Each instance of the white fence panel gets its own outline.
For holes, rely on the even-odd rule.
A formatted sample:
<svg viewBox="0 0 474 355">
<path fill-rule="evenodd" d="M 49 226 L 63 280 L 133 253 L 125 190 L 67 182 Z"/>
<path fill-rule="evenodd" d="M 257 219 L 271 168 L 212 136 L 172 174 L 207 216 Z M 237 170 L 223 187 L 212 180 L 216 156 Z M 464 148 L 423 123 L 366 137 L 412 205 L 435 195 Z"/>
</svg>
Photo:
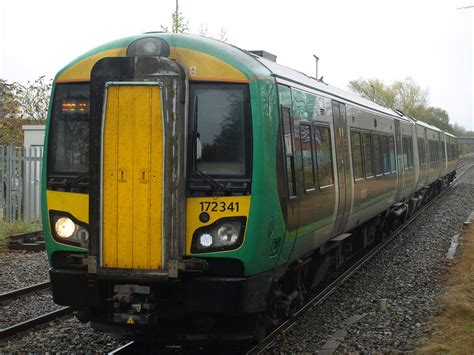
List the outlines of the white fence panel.
<svg viewBox="0 0 474 355">
<path fill-rule="evenodd" d="M 41 221 L 41 164 L 43 153 L 43 147 L 38 146 L 25 149 L 23 147 L 5 146 L 7 147 L 0 147 L 0 213 L 0 217 L 7 221 L 23 220 L 26 221 Z"/>
</svg>

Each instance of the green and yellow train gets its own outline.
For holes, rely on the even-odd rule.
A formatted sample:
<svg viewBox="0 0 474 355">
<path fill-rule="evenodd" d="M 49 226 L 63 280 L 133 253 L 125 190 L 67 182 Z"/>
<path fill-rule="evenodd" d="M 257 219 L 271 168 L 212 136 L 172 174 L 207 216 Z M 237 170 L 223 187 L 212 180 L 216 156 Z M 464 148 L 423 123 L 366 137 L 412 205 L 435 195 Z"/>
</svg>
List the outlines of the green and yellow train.
<svg viewBox="0 0 474 355">
<path fill-rule="evenodd" d="M 378 236 L 409 215 L 453 179 L 457 162 L 456 137 L 280 65 L 266 52 L 252 53 L 213 39 L 181 34 L 148 33 L 107 43 L 79 57 L 59 72 L 54 81 L 48 119 L 44 164 L 43 215 L 54 302 L 75 307 L 81 320 L 90 321 L 95 327 L 131 337 L 152 336 L 163 341 L 253 338 L 284 319 L 302 302 L 308 290 L 320 282 L 329 268 L 341 266 L 356 250 L 369 247 Z"/>
</svg>

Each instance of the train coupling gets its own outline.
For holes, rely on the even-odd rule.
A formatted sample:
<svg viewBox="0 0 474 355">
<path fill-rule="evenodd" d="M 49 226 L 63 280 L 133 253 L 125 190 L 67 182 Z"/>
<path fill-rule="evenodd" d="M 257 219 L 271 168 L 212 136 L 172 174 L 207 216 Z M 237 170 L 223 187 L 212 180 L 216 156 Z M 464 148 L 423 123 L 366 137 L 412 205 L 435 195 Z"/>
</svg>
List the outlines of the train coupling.
<svg viewBox="0 0 474 355">
<path fill-rule="evenodd" d="M 114 295 L 112 299 L 113 305 L 113 323 L 135 325 L 145 325 L 150 324 L 154 314 L 155 314 L 155 305 L 150 302 L 150 286 L 145 286 L 128 284 L 126 285 L 114 285 Z"/>
</svg>

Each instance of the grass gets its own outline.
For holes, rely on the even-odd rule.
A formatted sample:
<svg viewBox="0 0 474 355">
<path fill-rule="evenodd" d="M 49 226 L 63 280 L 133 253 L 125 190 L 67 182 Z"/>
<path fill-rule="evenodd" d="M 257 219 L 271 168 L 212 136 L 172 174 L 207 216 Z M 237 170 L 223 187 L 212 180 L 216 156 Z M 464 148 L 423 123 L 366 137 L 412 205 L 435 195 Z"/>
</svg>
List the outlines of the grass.
<svg viewBox="0 0 474 355">
<path fill-rule="evenodd" d="M 8 222 L 0 221 L 0 248 L 5 248 L 8 242 L 7 237 L 13 234 L 34 231 L 43 229 L 41 223 L 23 222 L 25 221 Z"/>
<path fill-rule="evenodd" d="M 458 257 L 458 262 L 454 265 L 450 271 L 450 279 L 447 291 L 441 296 L 440 300 L 442 313 L 434 319 L 433 329 L 434 331 L 431 338 L 425 341 L 419 352 L 426 353 L 469 354 L 474 354 L 474 224 L 472 224 L 462 233 L 462 245 Z"/>
</svg>

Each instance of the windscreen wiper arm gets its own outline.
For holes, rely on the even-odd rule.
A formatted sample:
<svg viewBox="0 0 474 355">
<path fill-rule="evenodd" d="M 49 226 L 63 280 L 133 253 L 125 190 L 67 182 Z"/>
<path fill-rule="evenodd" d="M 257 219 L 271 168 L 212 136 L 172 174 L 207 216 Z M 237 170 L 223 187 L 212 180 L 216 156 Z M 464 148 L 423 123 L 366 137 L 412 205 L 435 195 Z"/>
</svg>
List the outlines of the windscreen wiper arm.
<svg viewBox="0 0 474 355">
<path fill-rule="evenodd" d="M 225 186 L 207 174 L 203 172 L 196 168 L 195 170 L 196 174 L 208 182 L 212 190 L 214 196 L 223 196 L 226 191 L 228 191 L 228 187 Z"/>
<path fill-rule="evenodd" d="M 71 187 L 77 186 L 76 185 L 84 180 L 89 177 L 89 172 L 85 172 L 72 179 L 68 182 L 68 185 Z"/>
</svg>

